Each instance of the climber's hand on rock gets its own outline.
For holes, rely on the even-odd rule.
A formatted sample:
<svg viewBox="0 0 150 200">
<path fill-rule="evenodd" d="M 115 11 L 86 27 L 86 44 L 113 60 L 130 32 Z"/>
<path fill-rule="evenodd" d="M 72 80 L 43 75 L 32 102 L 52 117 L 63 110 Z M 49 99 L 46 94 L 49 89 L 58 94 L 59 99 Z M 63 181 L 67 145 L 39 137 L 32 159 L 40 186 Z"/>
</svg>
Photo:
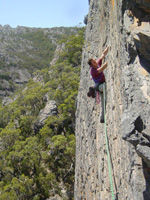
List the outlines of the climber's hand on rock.
<svg viewBox="0 0 150 200">
<path fill-rule="evenodd" d="M 104 56 L 106 56 L 108 52 L 109 48 L 109 46 L 107 46 L 105 50 L 103 52 Z"/>
<path fill-rule="evenodd" d="M 104 59 L 108 52 L 109 48 L 109 46 L 107 46 L 103 52 L 100 58 L 102 61 Z"/>
</svg>

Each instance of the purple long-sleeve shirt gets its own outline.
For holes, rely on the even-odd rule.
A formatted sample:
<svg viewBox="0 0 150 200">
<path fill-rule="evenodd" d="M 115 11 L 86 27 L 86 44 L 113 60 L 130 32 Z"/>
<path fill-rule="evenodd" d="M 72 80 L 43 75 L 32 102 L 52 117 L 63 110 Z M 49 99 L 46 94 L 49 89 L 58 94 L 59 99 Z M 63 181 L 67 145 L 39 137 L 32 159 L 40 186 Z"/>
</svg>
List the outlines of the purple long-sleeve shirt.
<svg viewBox="0 0 150 200">
<path fill-rule="evenodd" d="M 98 68 L 100 68 L 102 64 L 102 60 L 100 59 L 99 59 L 95 62 L 97 62 L 97 68 L 95 68 L 91 66 L 90 67 L 90 72 L 95 83 L 101 83 L 105 82 L 105 77 L 103 72 L 99 73 L 98 72 Z"/>
</svg>

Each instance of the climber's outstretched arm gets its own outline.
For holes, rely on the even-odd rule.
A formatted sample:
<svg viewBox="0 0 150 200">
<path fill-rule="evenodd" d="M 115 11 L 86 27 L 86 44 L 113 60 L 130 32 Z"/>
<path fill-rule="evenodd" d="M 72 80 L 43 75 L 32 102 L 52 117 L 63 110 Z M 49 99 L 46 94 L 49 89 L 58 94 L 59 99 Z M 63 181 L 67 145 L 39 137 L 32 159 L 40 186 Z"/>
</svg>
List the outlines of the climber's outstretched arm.
<svg viewBox="0 0 150 200">
<path fill-rule="evenodd" d="M 106 69 L 108 65 L 106 61 L 102 66 L 103 67 L 101 67 L 97 69 L 98 73 L 100 73 L 105 69 Z"/>
<path fill-rule="evenodd" d="M 100 58 L 102 61 L 107 54 L 109 49 L 109 46 L 107 46 L 105 50 L 103 52 Z"/>
</svg>

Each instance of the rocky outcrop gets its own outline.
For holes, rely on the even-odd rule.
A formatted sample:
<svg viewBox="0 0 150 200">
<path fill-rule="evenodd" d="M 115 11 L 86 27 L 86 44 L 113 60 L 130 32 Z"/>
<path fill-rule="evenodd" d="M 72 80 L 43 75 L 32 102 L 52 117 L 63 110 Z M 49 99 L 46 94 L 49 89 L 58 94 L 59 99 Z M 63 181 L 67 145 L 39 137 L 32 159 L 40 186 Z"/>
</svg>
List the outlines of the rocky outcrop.
<svg viewBox="0 0 150 200">
<path fill-rule="evenodd" d="M 38 122 L 39 120 L 39 125 L 42 126 L 43 126 L 46 119 L 50 116 L 54 116 L 58 114 L 57 106 L 55 101 L 53 100 L 49 100 L 46 105 L 44 109 L 40 111 L 38 118 L 39 119 Z"/>
<path fill-rule="evenodd" d="M 104 124 L 100 123 L 100 105 L 93 99 L 87 97 L 88 88 L 94 84 L 90 78 L 89 68 L 87 61 L 89 57 L 99 58 L 105 47 L 109 45 L 110 49 L 106 59 L 108 63 L 108 67 L 105 71 L 107 85 L 106 96 L 107 94 L 106 115 L 106 126 L 108 137 L 112 169 L 113 185 L 116 199 L 129 200 L 146 200 L 150 198 L 150 122 L 149 118 L 150 114 L 150 69 L 149 65 L 150 51 L 150 26 L 149 22 L 150 16 L 150 10 L 149 1 L 143 0 L 142 1 L 134 0 L 127 1 L 123 0 L 113 0 L 109 1 L 95 0 L 91 0 L 90 5 L 86 29 L 85 42 L 82 58 L 81 77 L 77 102 L 76 121 L 76 161 L 75 184 L 75 200 L 83 199 L 90 200 L 111 200 L 111 190 L 109 178 L 104 128 Z"/>
<path fill-rule="evenodd" d="M 47 120 L 49 116 L 56 116 L 58 113 L 58 111 L 56 103 L 54 100 L 50 100 L 46 97 L 47 100 L 45 101 L 47 101 L 45 106 L 40 112 L 34 125 L 34 128 L 35 132 L 38 132 L 39 130 L 40 129 L 44 126 L 46 118 Z"/>
<path fill-rule="evenodd" d="M 150 113 L 150 92 L 148 88 L 150 87 L 150 80 L 149 78 L 150 68 L 148 63 L 150 62 L 150 7 L 150 3 L 147 3 L 147 1 L 132 1 L 128 3 L 128 10 L 126 9 L 124 13 L 124 28 L 126 35 L 127 42 L 126 46 L 130 57 L 126 72 L 124 74 L 124 80 L 128 85 L 125 84 L 125 92 L 126 96 L 124 105 L 126 105 L 123 115 L 122 120 L 122 127 L 123 139 L 124 139 L 134 145 L 136 150 L 138 154 L 149 167 L 150 159 L 150 140 L 149 136 L 150 132 L 150 123 L 149 119 Z"/>
<path fill-rule="evenodd" d="M 46 200 L 62 200 L 62 198 L 58 195 L 53 196 L 55 197 L 51 197 Z"/>
<path fill-rule="evenodd" d="M 64 48 L 65 48 L 65 44 L 63 42 L 62 44 L 58 44 L 54 53 L 54 57 L 52 61 L 51 61 L 49 65 L 51 66 L 56 64 L 56 62 L 59 58 L 60 57 L 60 53 L 63 52 Z"/>
</svg>

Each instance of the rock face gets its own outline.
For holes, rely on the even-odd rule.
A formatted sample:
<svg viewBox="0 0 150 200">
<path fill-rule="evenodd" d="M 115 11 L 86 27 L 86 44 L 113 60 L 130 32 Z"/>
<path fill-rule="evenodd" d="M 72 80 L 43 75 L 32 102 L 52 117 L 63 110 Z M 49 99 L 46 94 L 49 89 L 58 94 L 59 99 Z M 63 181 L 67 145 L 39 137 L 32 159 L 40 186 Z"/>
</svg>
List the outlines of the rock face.
<svg viewBox="0 0 150 200">
<path fill-rule="evenodd" d="M 106 59 L 108 63 L 108 68 L 104 71 L 106 79 L 107 85 L 106 93 L 107 97 L 106 112 L 106 124 L 112 169 L 113 185 L 116 199 L 127 200 L 146 200 L 150 199 L 150 119 L 150 64 L 150 1 L 144 0 L 141 1 L 137 0 L 113 0 L 109 1 L 95 0 L 91 0 L 90 4 L 85 37 L 85 45 L 83 51 L 80 86 L 77 103 L 76 120 L 76 159 L 75 182 L 75 200 L 111 200 L 111 192 L 108 167 L 104 128 L 104 124 L 100 123 L 100 104 L 96 104 L 96 101 L 87 97 L 88 88 L 94 84 L 90 77 L 89 68 L 87 61 L 89 57 L 99 58 L 105 47 L 109 45 L 110 49 Z"/>
<path fill-rule="evenodd" d="M 46 119 L 50 116 L 56 116 L 58 113 L 56 102 L 53 100 L 49 100 L 46 105 L 44 109 L 40 111 L 38 118 L 39 118 L 39 125 L 42 126 L 43 126 Z"/>
<path fill-rule="evenodd" d="M 56 103 L 54 100 L 50 100 L 49 99 L 45 100 L 47 101 L 45 106 L 44 109 L 41 110 L 36 121 L 34 125 L 34 128 L 35 132 L 38 132 L 39 130 L 40 129 L 44 126 L 45 120 L 48 119 L 49 116 L 56 116 L 58 113 L 58 111 Z"/>
<path fill-rule="evenodd" d="M 54 57 L 52 61 L 51 61 L 49 65 L 51 66 L 56 64 L 56 62 L 59 58 L 60 53 L 64 50 L 65 46 L 64 42 L 63 44 L 58 44 L 56 49 L 54 53 Z"/>
</svg>

